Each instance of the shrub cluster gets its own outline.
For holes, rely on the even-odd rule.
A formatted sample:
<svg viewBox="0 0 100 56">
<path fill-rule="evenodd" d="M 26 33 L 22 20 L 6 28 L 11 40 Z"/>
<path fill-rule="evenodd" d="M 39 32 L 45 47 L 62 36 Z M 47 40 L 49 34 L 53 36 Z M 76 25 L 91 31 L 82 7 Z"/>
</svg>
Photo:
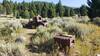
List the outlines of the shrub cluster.
<svg viewBox="0 0 100 56">
<path fill-rule="evenodd" d="M 47 26 L 49 27 L 45 27 L 41 26 L 37 28 L 37 31 L 35 35 L 33 36 L 32 41 L 33 45 L 34 45 L 38 46 L 39 50 L 37 51 L 41 51 L 40 52 L 42 51 L 49 52 L 54 48 L 52 47 L 54 44 L 53 38 L 55 35 L 55 33 L 60 32 L 62 32 L 62 28 L 61 30 L 58 26 L 54 25 L 50 26 L 52 25 Z"/>
<path fill-rule="evenodd" d="M 36 33 L 34 37 L 33 35 L 33 43 L 36 44 L 42 44 L 51 39 L 55 36 L 55 33 L 60 32 L 62 32 L 62 28 L 61 30 L 58 26 L 54 25 L 54 26 L 49 25 L 47 28 L 42 26 L 40 26 L 37 28 L 37 32 Z"/>
<path fill-rule="evenodd" d="M 18 48 L 17 44 L 13 43 L 7 43 L 4 41 L 0 41 L 0 56 L 22 56 L 22 53 L 21 53 L 19 48 Z"/>
<path fill-rule="evenodd" d="M 98 17 L 97 17 L 93 19 L 93 22 L 98 25 L 100 26 L 100 18 Z"/>
<path fill-rule="evenodd" d="M 88 23 L 90 20 L 88 16 L 82 16 L 80 17 L 76 20 L 80 23 Z"/>
<path fill-rule="evenodd" d="M 83 37 L 93 32 L 94 30 L 95 29 L 91 28 L 91 26 L 83 24 L 77 23 L 68 23 L 70 24 L 66 24 L 64 30 L 68 32 L 70 34 L 76 35 L 76 37 Z"/>
<path fill-rule="evenodd" d="M 1 27 L 0 28 L 0 39 L 3 40 L 12 41 L 13 39 L 12 40 L 13 36 L 13 35 L 17 35 L 15 34 L 19 32 L 17 31 L 21 31 L 19 30 L 22 29 L 22 24 L 20 22 L 12 20 L 9 21 L 0 23 Z"/>
<path fill-rule="evenodd" d="M 64 17 L 66 18 L 62 17 L 64 18 L 56 18 L 52 19 L 52 22 L 51 20 L 50 24 L 54 24 L 61 28 L 63 31 L 64 32 L 68 32 L 70 34 L 76 35 L 76 37 L 82 37 L 92 32 L 93 32 L 94 29 L 92 28 L 90 28 L 92 27 L 87 24 L 82 24 L 88 22 L 89 21 L 88 17 L 87 20 L 80 19 L 82 20 L 71 18 L 73 17 Z M 79 23 L 82 21 L 83 23 Z M 85 16 L 85 18 L 86 18 L 86 17 Z M 84 21 L 85 22 L 83 22 L 83 21 Z"/>
<path fill-rule="evenodd" d="M 50 24 L 53 25 L 53 24 L 58 26 L 59 27 L 64 31 L 62 32 L 68 32 L 69 34 L 76 35 L 76 37 L 82 37 L 94 31 L 94 30 L 91 26 L 87 24 L 83 24 L 83 23 L 87 23 L 89 20 L 89 18 L 85 17 L 80 18 L 82 19 L 77 19 L 70 17 L 64 17 L 62 18 L 55 18 L 50 21 Z M 86 18 L 88 19 L 83 19 Z M 80 24 L 80 22 L 81 22 L 81 23 Z"/>
<path fill-rule="evenodd" d="M 19 21 L 16 21 L 16 20 L 11 20 L 3 23 L 0 23 L 1 27 L 0 27 L 0 30 L 1 30 L 0 32 L 5 29 L 5 31 L 7 31 L 9 35 L 9 31 L 13 31 L 14 32 L 14 31 L 17 31 L 18 29 L 22 29 L 23 27 L 22 24 Z M 8 31 L 7 30 L 8 30 Z"/>
</svg>

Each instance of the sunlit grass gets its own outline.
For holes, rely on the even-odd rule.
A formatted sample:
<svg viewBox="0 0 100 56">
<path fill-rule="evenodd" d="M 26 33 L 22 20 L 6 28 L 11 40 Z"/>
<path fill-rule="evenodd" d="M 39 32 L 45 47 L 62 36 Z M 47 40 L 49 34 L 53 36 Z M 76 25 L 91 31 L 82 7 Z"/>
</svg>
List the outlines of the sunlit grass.
<svg viewBox="0 0 100 56">
<path fill-rule="evenodd" d="M 89 26 L 87 27 L 95 29 L 94 30 L 94 32 L 85 36 L 84 35 L 85 41 L 82 41 L 78 39 L 77 41 L 76 39 L 76 48 L 82 53 L 79 55 L 83 56 L 87 56 L 92 55 L 94 54 L 90 54 L 93 53 L 95 54 L 93 55 L 100 53 L 100 43 L 98 47 L 94 46 L 92 46 L 94 45 L 90 42 L 95 40 L 92 39 L 94 39 L 98 38 L 96 39 L 100 38 L 100 27 L 97 26 L 92 24 L 87 25 Z M 94 51 L 91 49 L 95 48 L 93 49 L 97 48 L 98 48 L 98 49 Z"/>
</svg>

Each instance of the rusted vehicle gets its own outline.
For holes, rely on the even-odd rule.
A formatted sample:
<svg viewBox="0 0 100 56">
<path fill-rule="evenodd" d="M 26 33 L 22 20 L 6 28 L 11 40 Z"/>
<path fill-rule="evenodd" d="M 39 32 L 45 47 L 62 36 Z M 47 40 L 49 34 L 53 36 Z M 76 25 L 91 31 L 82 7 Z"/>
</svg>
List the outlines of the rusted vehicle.
<svg viewBox="0 0 100 56">
<path fill-rule="evenodd" d="M 34 17 L 33 18 L 30 22 L 29 20 L 28 25 L 27 23 L 26 27 L 31 28 L 35 28 L 41 25 L 42 26 L 47 26 L 47 20 L 44 19 L 39 15 Z"/>
<path fill-rule="evenodd" d="M 59 34 L 55 36 L 54 39 L 54 44 L 58 46 L 59 48 L 58 49 L 59 51 L 63 51 L 65 55 L 66 56 L 67 55 L 68 56 L 69 52 L 70 52 L 70 48 L 73 48 L 75 45 L 75 36 L 73 35 L 65 35 L 67 36 L 60 34 Z"/>
</svg>

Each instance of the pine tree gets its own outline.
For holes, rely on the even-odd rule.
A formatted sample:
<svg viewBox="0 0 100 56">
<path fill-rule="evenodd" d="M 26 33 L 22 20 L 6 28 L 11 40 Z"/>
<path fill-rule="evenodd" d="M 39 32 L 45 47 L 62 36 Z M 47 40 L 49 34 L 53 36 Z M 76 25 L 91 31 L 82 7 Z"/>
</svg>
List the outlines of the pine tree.
<svg viewBox="0 0 100 56">
<path fill-rule="evenodd" d="M 70 13 L 71 9 L 69 7 L 67 13 L 68 15 L 66 16 L 70 17 L 71 15 L 70 16 L 71 11 Z"/>
<path fill-rule="evenodd" d="M 29 10 L 29 3 L 28 3 L 24 1 L 22 3 L 22 10 Z"/>
<path fill-rule="evenodd" d="M 53 9 L 51 8 L 49 8 L 48 13 L 48 18 L 53 18 L 55 15 L 55 13 Z"/>
<path fill-rule="evenodd" d="M 34 17 L 35 15 L 33 11 L 31 9 L 30 14 L 30 18 Z"/>
<path fill-rule="evenodd" d="M 36 7 L 33 1 L 29 4 L 29 10 L 35 13 L 33 14 L 36 15 L 37 15 L 37 12 Z"/>
<path fill-rule="evenodd" d="M 23 16 L 21 17 L 26 19 L 30 18 L 30 15 L 28 10 L 26 10 L 21 13 L 24 13 L 20 16 Z"/>
<path fill-rule="evenodd" d="M 20 17 L 25 18 L 31 18 L 36 15 L 40 15 L 45 18 L 46 17 L 52 18 L 58 16 L 62 17 L 65 16 L 72 16 L 70 15 L 74 14 L 74 10 L 71 10 L 70 8 L 62 6 L 61 1 L 62 0 L 59 0 L 59 2 L 57 4 L 45 2 L 38 2 L 40 1 L 36 2 L 38 1 L 34 2 L 33 1 L 31 2 L 26 2 L 24 1 L 20 3 L 14 2 L 13 2 L 10 0 L 3 0 L 2 6 L 1 4 L 0 7 L 1 8 L 0 11 L 4 11 L 2 12 L 5 13 L 8 15 L 8 14 L 12 14 L 12 12 L 14 16 L 18 18 Z M 3 10 L 2 9 L 3 6 Z"/>
<path fill-rule="evenodd" d="M 0 14 L 4 14 L 5 11 L 3 10 L 5 10 L 3 6 L 0 4 Z"/>
<path fill-rule="evenodd" d="M 36 15 L 41 15 L 43 8 L 44 4 L 43 2 L 43 6 L 41 3 L 37 3 L 36 6 Z"/>
<path fill-rule="evenodd" d="M 3 3 L 2 3 L 6 10 L 6 14 L 11 14 L 13 10 L 13 2 L 10 0 L 11 1 L 7 0 L 3 0 Z"/>
<path fill-rule="evenodd" d="M 61 0 L 59 0 L 58 4 L 56 6 L 56 10 L 57 16 L 58 16 L 62 17 L 63 15 L 63 9 L 64 11 L 62 4 L 61 5 Z"/>
<path fill-rule="evenodd" d="M 74 16 L 75 15 L 75 11 L 72 9 L 70 9 L 70 16 Z"/>
<path fill-rule="evenodd" d="M 89 16 L 92 17 L 100 17 L 100 0 L 88 0 L 88 4 L 89 8 L 88 6 L 89 10 Z"/>
<path fill-rule="evenodd" d="M 20 14 L 19 11 L 16 11 L 16 18 L 20 18 Z"/>
<path fill-rule="evenodd" d="M 45 2 L 41 12 L 41 16 L 45 18 L 46 16 L 47 18 L 47 13 L 48 9 L 46 4 Z"/>
<path fill-rule="evenodd" d="M 15 16 L 17 9 L 17 5 L 18 5 L 16 1 L 13 5 L 14 6 L 13 9 L 13 15 Z"/>
<path fill-rule="evenodd" d="M 48 18 L 52 18 L 55 17 L 55 6 L 54 8 L 53 4 L 51 4 L 48 10 Z"/>
<path fill-rule="evenodd" d="M 83 4 L 80 8 L 80 12 L 81 16 L 86 16 L 88 12 L 87 7 L 84 5 Z"/>
<path fill-rule="evenodd" d="M 64 15 L 65 17 L 69 17 L 70 15 L 70 8 L 65 6 L 64 9 L 65 7 Z"/>
</svg>

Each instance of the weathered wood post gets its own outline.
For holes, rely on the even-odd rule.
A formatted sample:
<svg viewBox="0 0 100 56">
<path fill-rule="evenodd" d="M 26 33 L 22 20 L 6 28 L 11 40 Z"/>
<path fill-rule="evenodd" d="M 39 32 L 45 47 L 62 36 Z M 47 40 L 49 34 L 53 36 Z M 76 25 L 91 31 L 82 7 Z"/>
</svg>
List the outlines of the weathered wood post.
<svg viewBox="0 0 100 56">
<path fill-rule="evenodd" d="M 65 35 L 67 36 L 63 35 L 59 34 L 60 35 L 56 35 L 54 38 L 55 45 L 57 43 L 59 47 L 59 51 L 63 52 L 64 56 L 69 56 L 70 48 L 73 48 L 75 44 L 75 36 L 71 35 Z"/>
</svg>

